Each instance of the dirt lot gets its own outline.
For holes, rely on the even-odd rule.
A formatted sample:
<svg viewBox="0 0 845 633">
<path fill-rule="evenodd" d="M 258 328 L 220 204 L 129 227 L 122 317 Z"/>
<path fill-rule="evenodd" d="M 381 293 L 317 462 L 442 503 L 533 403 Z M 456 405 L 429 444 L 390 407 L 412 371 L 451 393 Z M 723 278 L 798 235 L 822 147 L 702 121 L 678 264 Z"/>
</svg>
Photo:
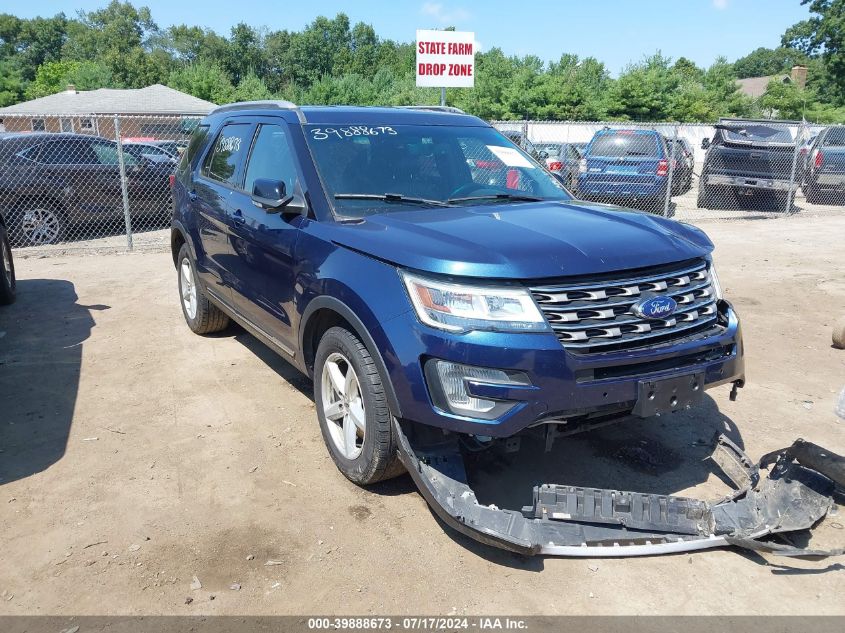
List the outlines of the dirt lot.
<svg viewBox="0 0 845 633">
<path fill-rule="evenodd" d="M 642 559 L 604 560 L 524 558 L 490 549 L 443 529 L 406 476 L 367 491 L 355 487 L 337 473 L 321 441 L 308 381 L 238 328 L 209 339 L 192 335 L 183 322 L 176 297 L 176 276 L 167 253 L 18 259 L 19 301 L 0 316 L 0 614 L 197 614 L 408 613 L 845 614 L 845 577 L 841 563 L 771 559 L 725 550 Z M 511 464 L 492 459 L 479 464 L 473 476 L 481 499 L 516 508 L 530 501 L 531 484 L 540 481 L 714 495 L 726 489 L 710 470 L 705 443 L 717 429 L 728 431 L 754 457 L 803 437 L 845 453 L 845 425 L 833 414 L 834 398 L 845 383 L 845 352 L 831 348 L 830 333 L 835 317 L 845 315 L 844 218 L 798 218 L 705 224 L 717 245 L 716 256 L 723 285 L 743 316 L 749 383 L 735 403 L 728 400 L 728 387 L 717 388 L 703 410 L 612 427 L 560 442 L 549 456 L 527 443 Z M 505 469 L 516 473 L 507 484 L 500 476 Z M 195 576 L 203 587 L 190 588 Z"/>
</svg>

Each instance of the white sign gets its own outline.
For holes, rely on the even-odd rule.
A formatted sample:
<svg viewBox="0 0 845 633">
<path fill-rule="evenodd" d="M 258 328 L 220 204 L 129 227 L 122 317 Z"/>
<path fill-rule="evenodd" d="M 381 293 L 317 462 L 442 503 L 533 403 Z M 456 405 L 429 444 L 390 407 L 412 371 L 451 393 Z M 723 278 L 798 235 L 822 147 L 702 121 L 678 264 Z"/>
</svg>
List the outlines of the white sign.
<svg viewBox="0 0 845 633">
<path fill-rule="evenodd" d="M 416 85 L 422 87 L 474 87 L 475 63 L 474 64 L 475 40 L 473 32 L 417 30 L 416 77 Z"/>
<path fill-rule="evenodd" d="M 530 162 L 520 153 L 515 148 L 509 147 L 488 145 L 487 148 L 508 167 L 514 167 L 535 168 L 535 165 Z"/>
</svg>

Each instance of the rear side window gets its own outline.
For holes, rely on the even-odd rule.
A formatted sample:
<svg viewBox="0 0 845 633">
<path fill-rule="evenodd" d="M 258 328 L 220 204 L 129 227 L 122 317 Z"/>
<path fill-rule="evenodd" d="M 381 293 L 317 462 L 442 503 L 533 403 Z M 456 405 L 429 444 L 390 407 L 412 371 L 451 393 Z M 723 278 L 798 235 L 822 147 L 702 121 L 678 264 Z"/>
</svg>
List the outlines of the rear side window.
<svg viewBox="0 0 845 633">
<path fill-rule="evenodd" d="M 53 165 L 84 165 L 98 164 L 98 160 L 97 156 L 92 149 L 90 144 L 86 142 L 82 142 L 72 139 L 62 139 L 43 144 L 40 151 L 35 159 L 38 163 Z"/>
<path fill-rule="evenodd" d="M 203 176 L 237 187 L 238 167 L 243 161 L 249 149 L 252 128 L 251 124 L 227 124 L 221 129 L 207 158 L 203 167 Z"/>
<path fill-rule="evenodd" d="M 826 133 L 822 144 L 827 147 L 836 146 L 838 147 L 845 146 L 845 127 L 840 128 L 838 127 L 829 129 Z"/>
<path fill-rule="evenodd" d="M 620 132 L 599 135 L 594 139 L 589 147 L 588 155 L 594 156 L 618 158 L 627 157 L 655 157 L 659 155 L 656 135 Z"/>
<path fill-rule="evenodd" d="M 282 126 L 269 124 L 265 124 L 260 126 L 249 160 L 245 175 L 244 190 L 252 194 L 255 179 L 263 179 L 282 180 L 285 184 L 287 194 L 292 193 L 296 178 L 296 166 L 288 144 L 286 131 Z"/>
</svg>

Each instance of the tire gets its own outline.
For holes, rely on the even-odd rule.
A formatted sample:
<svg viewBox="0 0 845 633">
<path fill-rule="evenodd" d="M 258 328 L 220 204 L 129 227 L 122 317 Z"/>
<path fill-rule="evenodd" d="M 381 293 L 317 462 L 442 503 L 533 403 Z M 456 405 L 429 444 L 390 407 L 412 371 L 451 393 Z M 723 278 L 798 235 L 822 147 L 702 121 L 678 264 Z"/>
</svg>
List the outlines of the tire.
<svg viewBox="0 0 845 633">
<path fill-rule="evenodd" d="M 401 474 L 404 470 L 397 457 L 397 444 L 393 429 L 393 421 L 380 375 L 368 350 L 357 336 L 342 327 L 331 327 L 321 338 L 315 357 L 314 384 L 314 396 L 321 432 L 329 453 L 340 472 L 352 482 L 360 486 L 366 486 Z"/>
<path fill-rule="evenodd" d="M 773 210 L 788 214 L 791 213 L 794 207 L 794 193 L 791 208 L 787 209 L 787 204 L 789 201 L 789 194 L 787 193 L 777 192 L 773 194 Z"/>
<path fill-rule="evenodd" d="M 6 227 L 0 223 L 0 305 L 8 305 L 14 302 L 16 298 L 16 281 L 10 241 Z"/>
<path fill-rule="evenodd" d="M 714 200 L 714 193 L 712 187 L 702 183 L 699 186 L 697 197 L 697 208 L 704 209 L 709 209 L 713 208 Z"/>
<path fill-rule="evenodd" d="M 33 201 L 25 201 L 13 214 L 11 236 L 16 246 L 26 247 L 50 245 L 64 241 L 67 227 L 65 218 L 61 210 L 55 204 Z"/>
<path fill-rule="evenodd" d="M 819 191 L 808 183 L 804 187 L 804 193 L 807 204 L 823 204 Z"/>
<path fill-rule="evenodd" d="M 845 317 L 843 317 L 834 325 L 832 333 L 832 343 L 835 348 L 840 349 L 845 349 Z"/>
<path fill-rule="evenodd" d="M 182 244 L 177 260 L 177 274 L 180 303 L 185 320 L 188 326 L 194 333 L 203 335 L 218 332 L 225 329 L 229 325 L 230 319 L 219 307 L 211 303 L 197 282 L 196 267 L 187 244 Z"/>
</svg>

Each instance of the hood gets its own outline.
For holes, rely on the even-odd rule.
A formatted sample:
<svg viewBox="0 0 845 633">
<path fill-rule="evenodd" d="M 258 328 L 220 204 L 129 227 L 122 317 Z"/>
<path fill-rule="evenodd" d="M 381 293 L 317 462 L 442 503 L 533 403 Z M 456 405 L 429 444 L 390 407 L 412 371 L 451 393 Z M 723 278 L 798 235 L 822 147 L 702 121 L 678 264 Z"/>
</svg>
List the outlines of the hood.
<svg viewBox="0 0 845 633">
<path fill-rule="evenodd" d="M 610 272 L 663 264 L 704 256 L 712 251 L 713 245 L 704 233 L 695 227 L 652 215 L 605 205 L 577 201 L 545 202 L 468 207 L 420 209 L 392 212 L 370 216 L 357 223 L 332 224 L 330 239 L 338 244 L 403 267 L 447 275 L 507 279 L 534 279 Z"/>
</svg>

